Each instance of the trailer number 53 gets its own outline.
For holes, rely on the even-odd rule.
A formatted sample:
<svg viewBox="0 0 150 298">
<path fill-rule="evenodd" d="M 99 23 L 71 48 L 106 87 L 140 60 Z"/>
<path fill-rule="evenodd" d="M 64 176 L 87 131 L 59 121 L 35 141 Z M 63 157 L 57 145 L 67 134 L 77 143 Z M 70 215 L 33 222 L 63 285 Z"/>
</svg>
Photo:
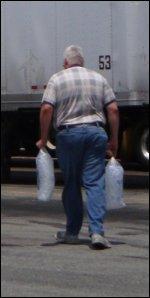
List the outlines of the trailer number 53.
<svg viewBox="0 0 150 298">
<path fill-rule="evenodd" d="M 106 56 L 102 55 L 100 56 L 99 57 L 99 69 L 102 70 L 106 69 L 107 70 L 111 69 L 111 59 L 110 55 L 104 55 Z"/>
</svg>

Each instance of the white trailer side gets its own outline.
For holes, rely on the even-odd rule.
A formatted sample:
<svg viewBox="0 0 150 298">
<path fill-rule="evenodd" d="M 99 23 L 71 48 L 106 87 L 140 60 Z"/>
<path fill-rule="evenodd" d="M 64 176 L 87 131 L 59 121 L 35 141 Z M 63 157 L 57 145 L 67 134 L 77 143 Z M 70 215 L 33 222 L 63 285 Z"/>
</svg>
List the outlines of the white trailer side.
<svg viewBox="0 0 150 298">
<path fill-rule="evenodd" d="M 2 63 L 1 72 L 1 85 L 2 99 L 1 103 L 2 111 L 2 122 L 3 132 L 9 148 L 6 156 L 9 157 L 14 153 L 18 145 L 17 153 L 20 145 L 28 151 L 28 146 L 32 147 L 37 135 L 37 117 L 43 92 L 46 85 L 51 75 L 61 69 L 63 61 L 62 56 L 65 47 L 71 44 L 77 44 L 82 46 L 85 56 L 86 67 L 93 69 L 105 76 L 108 81 L 115 91 L 121 115 L 121 132 L 126 131 L 126 144 L 128 139 L 134 139 L 137 134 L 139 136 L 135 143 L 138 148 L 138 153 L 134 148 L 130 149 L 130 158 L 136 157 L 143 164 L 148 164 L 148 128 L 147 126 L 149 90 L 149 44 L 148 40 L 149 32 L 149 1 L 1 1 L 2 29 L 1 41 L 2 45 L 1 59 Z M 27 132 L 32 125 L 34 138 L 29 134 L 29 138 Z M 9 160 L 3 157 L 6 146 L 5 143 L 2 150 L 2 160 Z M 13 148 L 10 143 L 14 137 Z M 140 122 L 136 121 L 136 116 Z"/>
</svg>

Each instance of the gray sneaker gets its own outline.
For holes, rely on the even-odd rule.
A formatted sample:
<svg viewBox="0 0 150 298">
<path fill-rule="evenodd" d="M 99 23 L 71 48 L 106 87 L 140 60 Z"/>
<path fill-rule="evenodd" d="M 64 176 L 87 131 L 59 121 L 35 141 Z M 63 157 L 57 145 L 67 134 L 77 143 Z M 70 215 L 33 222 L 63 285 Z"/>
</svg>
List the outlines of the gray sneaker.
<svg viewBox="0 0 150 298">
<path fill-rule="evenodd" d="M 93 235 L 92 233 L 91 239 L 92 243 L 92 247 L 95 248 L 100 249 L 111 248 L 111 246 L 108 240 L 99 234 L 95 233 Z"/>
<path fill-rule="evenodd" d="M 58 243 L 73 244 L 78 244 L 79 242 L 78 235 L 74 235 L 68 234 L 64 231 L 60 231 L 55 235 L 55 239 L 56 239 Z"/>
</svg>

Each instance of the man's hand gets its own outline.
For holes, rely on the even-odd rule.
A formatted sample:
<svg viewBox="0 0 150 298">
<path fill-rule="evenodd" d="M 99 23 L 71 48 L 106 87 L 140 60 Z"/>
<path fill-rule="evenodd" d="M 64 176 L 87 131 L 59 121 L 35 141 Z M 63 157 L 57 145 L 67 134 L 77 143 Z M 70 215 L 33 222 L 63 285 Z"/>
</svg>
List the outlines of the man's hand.
<svg viewBox="0 0 150 298">
<path fill-rule="evenodd" d="M 107 148 L 106 153 L 108 156 L 109 157 L 116 157 L 118 149 L 118 141 L 116 140 L 111 139 L 108 144 Z"/>
<path fill-rule="evenodd" d="M 44 141 L 43 142 L 41 138 L 40 140 L 36 142 L 36 145 L 39 150 L 46 146 L 46 143 Z"/>
</svg>

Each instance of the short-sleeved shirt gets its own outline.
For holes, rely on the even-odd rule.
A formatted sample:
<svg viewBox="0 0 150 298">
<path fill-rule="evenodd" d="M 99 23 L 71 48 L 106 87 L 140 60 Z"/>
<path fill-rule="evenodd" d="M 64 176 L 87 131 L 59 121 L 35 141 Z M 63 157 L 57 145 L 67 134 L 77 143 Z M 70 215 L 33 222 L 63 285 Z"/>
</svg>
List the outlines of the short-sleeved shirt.
<svg viewBox="0 0 150 298">
<path fill-rule="evenodd" d="M 106 120 L 104 114 L 104 107 L 116 100 L 114 93 L 112 89 L 109 85 L 107 81 L 103 76 L 96 72 L 79 66 L 75 66 L 70 68 L 63 70 L 55 74 L 51 77 L 49 81 L 46 89 L 43 95 L 42 103 L 48 103 L 54 106 L 54 127 L 57 128 L 60 126 L 65 125 L 79 124 L 90 123 L 99 121 L 105 124 Z"/>
</svg>

